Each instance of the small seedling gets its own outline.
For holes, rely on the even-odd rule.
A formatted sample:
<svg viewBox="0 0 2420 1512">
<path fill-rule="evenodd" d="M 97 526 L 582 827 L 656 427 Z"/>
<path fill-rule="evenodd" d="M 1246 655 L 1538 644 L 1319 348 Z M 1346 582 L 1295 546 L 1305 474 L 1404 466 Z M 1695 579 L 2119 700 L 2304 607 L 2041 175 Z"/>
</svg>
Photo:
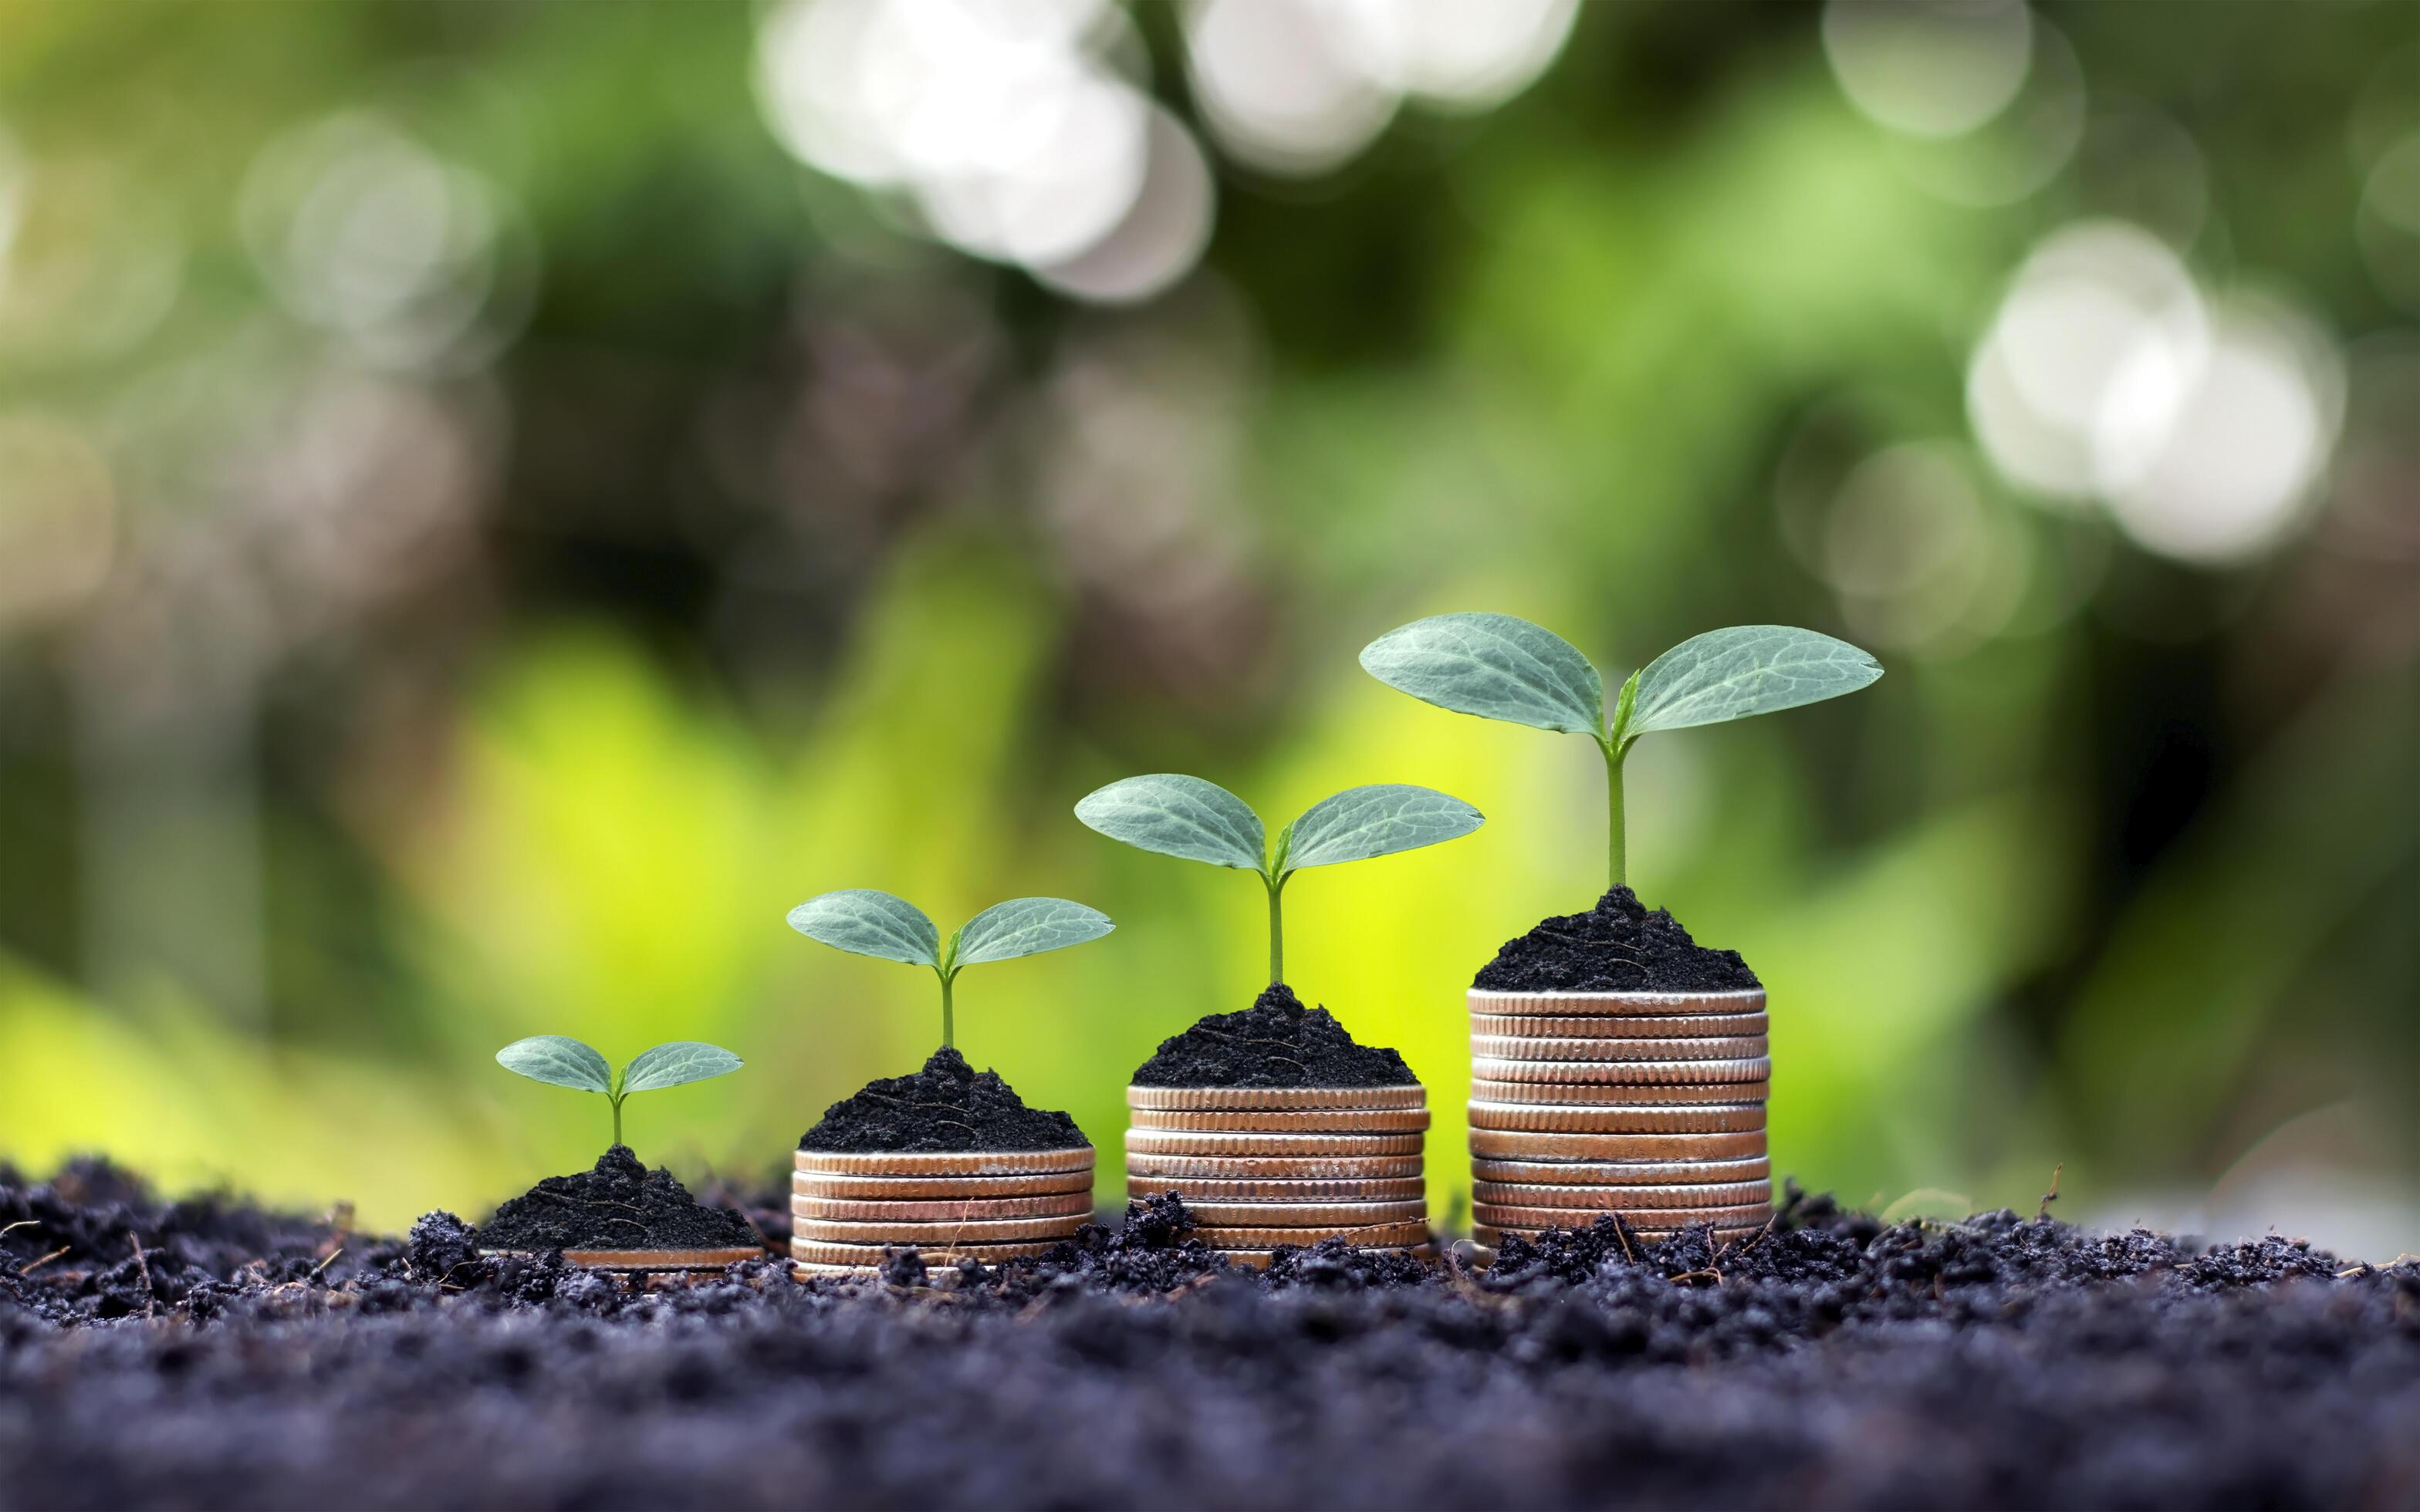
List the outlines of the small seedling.
<svg viewBox="0 0 2420 1512">
<path fill-rule="evenodd" d="M 1829 699 L 1863 688 L 1884 671 L 1869 654 L 1845 642 L 1809 630 L 1776 625 L 1735 626 L 1693 636 L 1622 682 L 1610 723 L 1605 712 L 1605 678 L 1575 647 L 1540 625 L 1500 613 L 1454 613 L 1419 620 L 1384 635 L 1362 650 L 1360 665 L 1384 683 L 1445 709 L 1559 732 L 1590 735 L 1602 748 L 1607 771 L 1609 886 L 1626 882 L 1622 767 L 1631 748 L 1645 733 L 1725 722 Z"/>
<path fill-rule="evenodd" d="M 932 919 L 902 898 L 873 889 L 846 889 L 814 897 L 790 910 L 786 921 L 800 933 L 847 952 L 934 968 L 940 981 L 943 1048 L 954 1045 L 954 982 L 967 965 L 1021 958 L 1088 942 L 1113 931 L 1109 918 L 1082 904 L 1050 897 L 1010 900 L 982 911 L 953 933 L 944 945 Z"/>
<path fill-rule="evenodd" d="M 666 1042 L 642 1052 L 617 1073 L 597 1051 L 574 1038 L 550 1035 L 521 1039 L 498 1051 L 497 1063 L 519 1074 L 542 1083 L 606 1095 L 612 1109 L 613 1144 L 622 1145 L 622 1104 L 628 1094 L 660 1089 L 727 1074 L 744 1065 L 738 1056 L 718 1046 L 697 1041 Z"/>
<path fill-rule="evenodd" d="M 1096 790 L 1075 806 L 1078 818 L 1099 832 L 1145 851 L 1256 872 L 1264 882 L 1268 901 L 1270 981 L 1283 981 L 1281 897 L 1288 880 L 1301 869 L 1380 856 L 1457 839 L 1478 828 L 1484 819 L 1473 807 L 1440 792 L 1410 785 L 1386 784 L 1354 787 L 1321 800 L 1280 829 L 1272 846 L 1255 811 L 1232 793 L 1199 777 L 1156 774 L 1126 779 Z"/>
</svg>

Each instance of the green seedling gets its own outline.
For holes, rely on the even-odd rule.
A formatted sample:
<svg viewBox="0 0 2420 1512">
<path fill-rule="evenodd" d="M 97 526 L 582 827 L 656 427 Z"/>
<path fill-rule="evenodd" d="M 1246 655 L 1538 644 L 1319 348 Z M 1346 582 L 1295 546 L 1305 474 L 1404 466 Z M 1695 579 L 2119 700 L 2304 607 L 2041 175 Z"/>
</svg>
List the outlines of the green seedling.
<svg viewBox="0 0 2420 1512">
<path fill-rule="evenodd" d="M 634 1092 L 660 1089 L 720 1076 L 740 1069 L 744 1062 L 729 1050 L 699 1041 L 669 1041 L 642 1052 L 617 1073 L 597 1051 L 574 1038 L 550 1035 L 521 1039 L 501 1049 L 495 1057 L 500 1066 L 537 1082 L 606 1095 L 612 1109 L 613 1144 L 623 1145 L 622 1108 L 625 1098 Z"/>
<path fill-rule="evenodd" d="M 786 921 L 801 933 L 840 949 L 865 956 L 932 967 L 939 978 L 943 1048 L 954 1046 L 954 982 L 967 965 L 1020 958 L 1085 943 L 1109 933 L 1116 926 L 1107 916 L 1078 903 L 1050 897 L 1010 900 L 982 911 L 943 941 L 931 918 L 901 898 L 873 889 L 846 889 L 814 897 L 790 910 Z"/>
<path fill-rule="evenodd" d="M 1875 682 L 1884 671 L 1870 655 L 1841 640 L 1805 629 L 1771 625 L 1737 626 L 1702 633 L 1668 651 L 1621 683 L 1610 722 L 1606 716 L 1605 679 L 1579 650 L 1546 629 L 1519 618 L 1491 613 L 1455 613 L 1422 619 L 1383 635 L 1361 652 L 1360 664 L 1381 682 L 1450 711 L 1592 737 L 1601 747 L 1607 772 L 1609 886 L 1626 883 L 1626 835 L 1621 770 L 1632 746 L 1646 733 L 1730 721 L 1841 696 Z"/>
<path fill-rule="evenodd" d="M 1469 834 L 1484 822 L 1478 810 L 1445 794 L 1411 785 L 1387 784 L 1354 787 L 1321 800 L 1280 829 L 1272 846 L 1255 811 L 1232 793 L 1198 777 L 1156 773 L 1127 779 L 1098 789 L 1077 804 L 1075 813 L 1089 827 L 1144 851 L 1256 872 L 1264 884 L 1268 903 L 1270 982 L 1283 981 L 1281 899 L 1288 881 L 1301 869 L 1380 856 L 1434 844 Z"/>
</svg>

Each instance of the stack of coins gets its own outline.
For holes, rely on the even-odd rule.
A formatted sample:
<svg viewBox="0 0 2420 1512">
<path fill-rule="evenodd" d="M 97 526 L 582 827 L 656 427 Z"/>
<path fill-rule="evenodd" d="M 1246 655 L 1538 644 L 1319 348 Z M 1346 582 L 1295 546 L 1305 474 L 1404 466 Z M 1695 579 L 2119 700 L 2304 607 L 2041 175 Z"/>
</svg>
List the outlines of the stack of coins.
<svg viewBox="0 0 2420 1512">
<path fill-rule="evenodd" d="M 1364 1088 L 1235 1088 L 1130 1087 L 1126 1158 L 1129 1197 L 1139 1200 L 1176 1191 L 1198 1224 L 1193 1234 L 1240 1263 L 1266 1266 L 1281 1245 L 1309 1245 L 1335 1236 L 1369 1247 L 1422 1248 L 1428 1243 L 1421 1144 L 1429 1122 L 1424 1088 L 1417 1085 Z"/>
<path fill-rule="evenodd" d="M 987 1262 L 1044 1253 L 1092 1219 L 1094 1150 L 1090 1146 L 1058 1150 L 952 1153 L 836 1153 L 798 1149 L 792 1196 L 794 1269 L 799 1277 L 866 1273 L 878 1266 L 887 1249 L 914 1248 L 928 1264 L 945 1265 L 969 1257 Z"/>
<path fill-rule="evenodd" d="M 1469 1143 L 1473 1157 L 1475 1241 L 1491 1248 L 1502 1236 L 1585 1227 L 1601 1214 L 1617 1213 L 1642 1237 L 1661 1237 L 1691 1225 L 1711 1225 L 1718 1240 L 1745 1237 L 1769 1221 L 1771 1194 L 1765 1114 L 1770 1071 L 1762 990 L 1718 993 L 1511 993 L 1470 991 L 1473 1061 Z"/>
</svg>

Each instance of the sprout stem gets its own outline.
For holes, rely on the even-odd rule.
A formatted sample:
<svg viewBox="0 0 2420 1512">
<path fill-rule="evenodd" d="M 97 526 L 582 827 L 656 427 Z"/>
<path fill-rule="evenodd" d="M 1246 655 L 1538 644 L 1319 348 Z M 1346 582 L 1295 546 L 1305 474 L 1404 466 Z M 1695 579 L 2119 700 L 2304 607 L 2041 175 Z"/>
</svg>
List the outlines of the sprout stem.
<svg viewBox="0 0 2420 1512">
<path fill-rule="evenodd" d="M 946 1049 L 954 1046 L 954 973 L 940 972 L 942 1016 L 941 1046 Z"/>
<path fill-rule="evenodd" d="M 1622 886 L 1626 880 L 1626 821 L 1622 775 L 1627 748 L 1608 740 L 1602 745 L 1607 770 L 1608 865 L 1609 887 Z"/>
<path fill-rule="evenodd" d="M 624 1144 L 622 1127 L 622 1097 L 613 1096 L 608 1098 L 612 1108 L 613 1123 L 613 1145 L 619 1146 Z"/>
<path fill-rule="evenodd" d="M 1282 926 L 1281 899 L 1285 877 L 1271 879 L 1264 874 L 1264 879 L 1267 888 L 1269 911 L 1269 964 L 1270 981 L 1272 985 L 1283 982 L 1282 959 L 1283 930 Z"/>
</svg>

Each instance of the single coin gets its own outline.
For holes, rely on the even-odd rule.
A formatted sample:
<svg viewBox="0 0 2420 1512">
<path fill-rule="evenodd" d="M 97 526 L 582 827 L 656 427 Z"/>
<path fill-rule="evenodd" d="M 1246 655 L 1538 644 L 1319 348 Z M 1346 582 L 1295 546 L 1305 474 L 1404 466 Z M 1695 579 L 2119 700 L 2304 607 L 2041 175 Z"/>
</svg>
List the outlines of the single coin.
<svg viewBox="0 0 2420 1512">
<path fill-rule="evenodd" d="M 1546 1232 L 1546 1228 L 1473 1224 L 1472 1234 L 1474 1242 L 1491 1252 L 1509 1236 L 1535 1242 Z M 1741 1242 L 1765 1230 L 1766 1221 L 1760 1218 L 1755 1224 L 1713 1227 L 1711 1237 L 1717 1245 Z M 1633 1240 L 1652 1242 L 1675 1237 L 1690 1226 L 1683 1225 L 1662 1227 L 1652 1227 L 1633 1223 L 1628 1225 Z M 1575 1226 L 1557 1226 L 1564 1228 L 1588 1227 L 1588 1223 Z"/>
<path fill-rule="evenodd" d="M 1714 1086 L 1768 1081 L 1771 1073 L 1770 1058 L 1640 1061 L 1637 1062 L 1515 1060 L 1498 1057 L 1473 1056 L 1473 1079 L 1533 1083 Z"/>
<path fill-rule="evenodd" d="M 1092 1191 L 1094 1172 L 1088 1167 L 1078 1170 L 1007 1176 L 896 1176 L 830 1175 L 795 1170 L 792 1179 L 794 1196 L 840 1200 L 1001 1199 L 1025 1196 L 1087 1195 Z"/>
<path fill-rule="evenodd" d="M 1233 1131 L 1280 1134 L 1335 1133 L 1365 1134 L 1422 1132 L 1430 1126 L 1430 1115 L 1426 1108 L 1406 1109 L 1210 1111 L 1135 1109 L 1131 1113 L 1131 1127 L 1180 1131 Z"/>
<path fill-rule="evenodd" d="M 1508 1179 L 1481 1175 L 1475 1178 L 1475 1196 L 1495 1188 L 1526 1193 L 1544 1187 L 1572 1188 L 1583 1194 L 1601 1189 L 1626 1189 L 1635 1187 L 1718 1185 L 1769 1180 L 1770 1160 L 1761 1157 L 1702 1161 L 1474 1162 L 1474 1166 L 1549 1167 L 1552 1177 Z M 1587 1198 L 1497 1196 L 1486 1199 L 1529 1203 L 1540 1206 L 1582 1206 Z M 1576 1180 L 1566 1179 L 1564 1173 L 1575 1169 L 1607 1174 Z"/>
<path fill-rule="evenodd" d="M 872 1279 L 878 1273 L 878 1262 L 871 1261 L 861 1264 L 811 1264 L 793 1260 L 792 1267 L 793 1278 L 801 1282 L 818 1279 Z"/>
<path fill-rule="evenodd" d="M 1565 1017 L 1473 1014 L 1469 1028 L 1473 1035 L 1530 1038 L 1637 1039 L 1699 1039 L 1765 1035 L 1768 1028 L 1768 1016 L 1761 1012 L 1729 1014 Z"/>
<path fill-rule="evenodd" d="M 1163 1088 L 1128 1085 L 1126 1098 L 1129 1109 L 1250 1111 L 1299 1109 L 1410 1108 L 1425 1105 L 1426 1089 L 1417 1083 L 1362 1088 Z"/>
<path fill-rule="evenodd" d="M 987 1262 L 1046 1254 L 1061 1241 L 1043 1242 L 970 1242 L 953 1245 L 919 1244 L 917 1250 L 928 1265 L 949 1263 L 969 1257 Z M 879 1266 L 886 1251 L 908 1247 L 898 1244 L 815 1242 L 793 1238 L 791 1248 L 793 1260 L 816 1265 Z"/>
<path fill-rule="evenodd" d="M 1192 1200 L 1188 1195 L 1187 1206 L 1200 1227 L 1287 1228 L 1314 1227 L 1343 1229 L 1390 1223 L 1424 1222 L 1427 1214 L 1425 1200 L 1329 1204 L 1233 1203 Z"/>
<path fill-rule="evenodd" d="M 1470 1128 L 1505 1131 L 1614 1134 L 1749 1132 L 1766 1128 L 1766 1112 L 1763 1103 L 1628 1105 L 1532 1105 L 1512 1103 L 1474 1101 L 1467 1105 L 1467 1121 Z"/>
<path fill-rule="evenodd" d="M 627 1271 L 658 1271 L 719 1269 L 741 1261 L 765 1258 L 768 1253 L 761 1245 L 707 1249 L 575 1249 L 563 1251 L 565 1261 L 586 1269 Z M 482 1249 L 481 1255 L 533 1257 L 538 1252 Z"/>
<path fill-rule="evenodd" d="M 1202 1201 L 1312 1203 L 1415 1200 L 1424 1196 L 1425 1182 L 1418 1178 L 1373 1180 L 1264 1180 L 1192 1178 L 1154 1180 L 1130 1174 L 1128 1180 L 1129 1197 L 1134 1201 L 1157 1196 L 1173 1187 L 1189 1202 Z"/>
<path fill-rule="evenodd" d="M 1252 1155 L 1320 1157 L 1370 1156 L 1413 1154 L 1422 1149 L 1422 1136 L 1416 1134 L 1285 1134 L 1186 1131 L 1130 1128 L 1125 1136 L 1128 1154 L 1186 1154 L 1236 1157 Z"/>
<path fill-rule="evenodd" d="M 1609 1185 L 1529 1185 L 1492 1182 L 1475 1182 L 1473 1197 L 1477 1205 L 1544 1210 L 1623 1211 L 1653 1208 L 1696 1209 L 1770 1204 L 1772 1193 L 1769 1180 L 1727 1183 Z"/>
<path fill-rule="evenodd" d="M 1756 1228 L 1765 1223 L 1773 1210 L 1764 1205 L 1743 1205 L 1730 1208 L 1608 1210 L 1595 1211 L 1473 1207 L 1474 1235 L 1482 1242 L 1493 1242 L 1481 1236 L 1482 1230 L 1517 1230 L 1543 1231 L 1547 1228 L 1577 1229 L 1590 1227 L 1598 1216 L 1618 1215 L 1635 1229 L 1668 1232 L 1698 1225 L 1709 1225 L 1717 1230 Z"/>
<path fill-rule="evenodd" d="M 1136 1181 L 1177 1183 L 1194 1178 L 1238 1180 L 1301 1180 L 1419 1179 L 1423 1173 L 1422 1155 L 1341 1157 L 1251 1157 L 1162 1155 L 1129 1151 L 1125 1162 L 1130 1188 Z"/>
<path fill-rule="evenodd" d="M 1249 1227 L 1202 1224 L 1187 1237 L 1201 1240 L 1218 1249 L 1264 1249 L 1284 1244 L 1309 1245 L 1326 1238 L 1342 1237 L 1356 1244 L 1373 1247 L 1396 1247 L 1424 1242 L 1429 1239 L 1428 1226 L 1423 1220 L 1363 1225 L 1292 1227 Z"/>
<path fill-rule="evenodd" d="M 795 1238 L 826 1242 L 946 1246 L 967 1242 L 986 1243 L 1062 1239 L 1069 1236 L 1090 1217 L 1065 1217 L 977 1220 L 947 1220 L 923 1223 L 839 1221 L 795 1216 L 793 1226 Z"/>
<path fill-rule="evenodd" d="M 1007 1176 L 1092 1169 L 1096 1155 L 1094 1148 L 1089 1147 L 1044 1151 L 938 1152 L 838 1152 L 799 1149 L 795 1154 L 796 1170 L 810 1174 L 900 1177 L 938 1175 L 976 1176 Z"/>
<path fill-rule="evenodd" d="M 1624 993 L 1512 993 L 1473 989 L 1466 993 L 1467 1009 L 1473 1016 L 1621 1017 L 1760 1013 L 1766 1011 L 1765 994 L 1761 988 L 1732 992 L 1704 993 L 1647 992 Z"/>
<path fill-rule="evenodd" d="M 1627 1064 L 1759 1059 L 1768 1055 L 1767 1040 L 1761 1036 L 1689 1039 L 1643 1039 L 1622 1040 L 1485 1035 L 1473 1034 L 1470 1048 L 1474 1057 L 1494 1057 L 1525 1061 L 1562 1061 Z"/>
<path fill-rule="evenodd" d="M 1472 1129 L 1467 1137 L 1473 1156 L 1496 1159 L 1585 1161 L 1635 1160 L 1700 1160 L 1760 1156 L 1766 1153 L 1766 1138 L 1763 1131 L 1706 1134 L 1605 1134 L 1512 1132 Z"/>
<path fill-rule="evenodd" d="M 1469 1094 L 1474 1101 L 1544 1105 L 1561 1104 L 1592 1106 L 1695 1105 L 1731 1104 L 1766 1102 L 1769 1090 L 1768 1081 L 1728 1083 L 1715 1087 L 1687 1084 L 1662 1086 L 1631 1085 L 1615 1088 L 1601 1084 L 1527 1082 L 1474 1078 Z"/>
<path fill-rule="evenodd" d="M 836 1221 L 872 1221 L 915 1223 L 966 1219 L 1031 1219 L 1073 1216 L 1089 1219 L 1094 1208 L 1089 1192 L 1056 1196 L 989 1199 L 896 1201 L 865 1201 L 793 1196 L 790 1206 L 795 1217 Z"/>
<path fill-rule="evenodd" d="M 1215 1251 L 1234 1264 L 1254 1269 L 1266 1269 L 1275 1259 L 1278 1249 L 1222 1248 Z M 1415 1258 L 1434 1263 L 1436 1257 L 1435 1246 L 1426 1242 L 1408 1247 L 1408 1253 Z"/>
</svg>

